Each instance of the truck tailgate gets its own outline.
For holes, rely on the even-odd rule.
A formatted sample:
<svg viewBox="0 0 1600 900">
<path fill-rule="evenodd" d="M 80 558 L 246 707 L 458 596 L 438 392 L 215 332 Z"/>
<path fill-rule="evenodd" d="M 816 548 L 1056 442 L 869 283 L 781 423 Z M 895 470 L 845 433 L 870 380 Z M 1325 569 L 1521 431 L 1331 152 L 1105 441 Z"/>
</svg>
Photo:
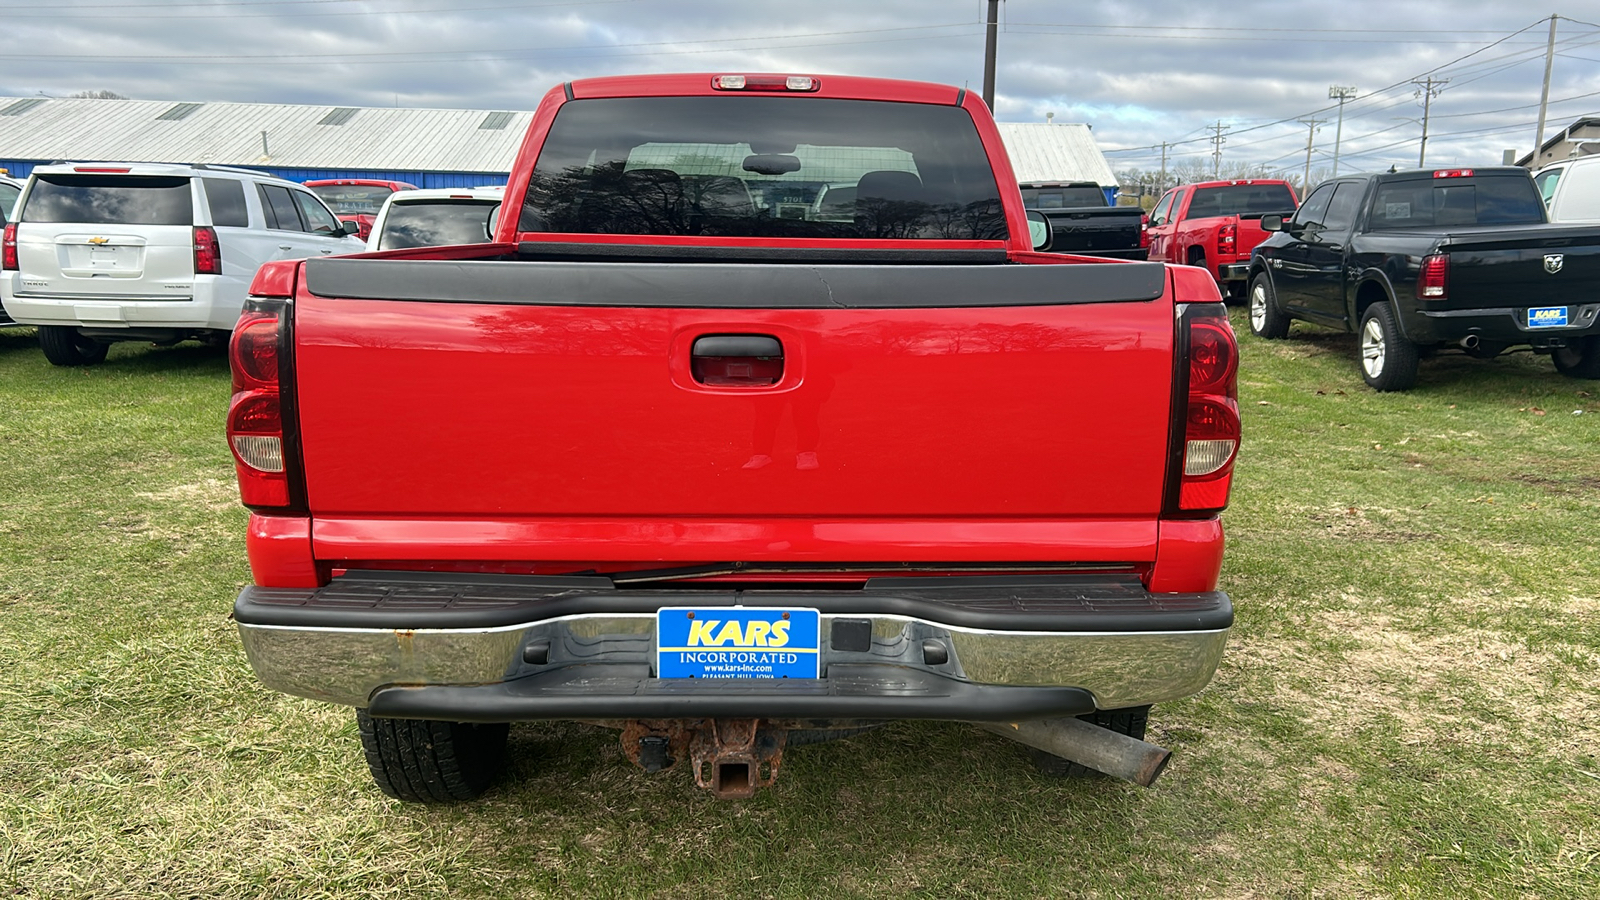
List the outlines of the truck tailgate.
<svg viewBox="0 0 1600 900">
<path fill-rule="evenodd" d="M 1450 279 L 1448 308 L 1465 309 L 1512 307 L 1531 307 L 1592 302 L 1600 293 L 1600 226 L 1527 226 L 1513 230 L 1503 228 L 1487 233 L 1452 233 L 1441 248 L 1450 258 Z"/>
<path fill-rule="evenodd" d="M 1152 526 L 1161 508 L 1172 401 L 1174 318 L 1163 267 L 1152 264 L 953 266 L 654 265 L 313 260 L 295 306 L 295 359 L 307 498 L 314 517 L 503 520 L 607 517 L 749 521 L 790 517 L 1141 520 Z M 771 335 L 783 344 L 782 377 L 769 387 L 714 386 L 697 382 L 690 356 L 696 338 L 722 335 Z"/>
</svg>

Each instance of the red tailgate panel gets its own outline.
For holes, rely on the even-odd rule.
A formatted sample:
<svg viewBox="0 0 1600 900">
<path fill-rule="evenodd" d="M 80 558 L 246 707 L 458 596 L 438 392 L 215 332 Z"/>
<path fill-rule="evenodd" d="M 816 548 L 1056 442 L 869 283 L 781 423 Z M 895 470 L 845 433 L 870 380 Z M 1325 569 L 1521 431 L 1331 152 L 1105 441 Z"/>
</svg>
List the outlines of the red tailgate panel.
<svg viewBox="0 0 1600 900">
<path fill-rule="evenodd" d="M 326 299 L 302 293 L 297 302 L 297 366 L 308 497 L 314 517 L 346 518 L 712 517 L 769 520 L 775 517 L 1155 519 L 1161 505 L 1170 402 L 1173 315 L 1169 301 L 974 309 L 722 310 L 552 307 Z M 756 333 L 779 337 L 785 352 L 783 380 L 771 388 L 707 388 L 689 374 L 689 349 L 697 336 Z"/>
</svg>

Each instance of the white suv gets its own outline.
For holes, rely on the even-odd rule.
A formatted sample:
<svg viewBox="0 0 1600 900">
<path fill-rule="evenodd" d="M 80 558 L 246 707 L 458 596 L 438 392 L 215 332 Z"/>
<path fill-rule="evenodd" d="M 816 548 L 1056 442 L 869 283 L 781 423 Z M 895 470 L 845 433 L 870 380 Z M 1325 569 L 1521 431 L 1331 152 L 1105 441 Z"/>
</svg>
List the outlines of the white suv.
<svg viewBox="0 0 1600 900">
<path fill-rule="evenodd" d="M 361 252 L 366 246 L 310 190 L 292 182 L 245 169 L 144 163 L 42 165 L 32 171 L 4 234 L 0 302 L 18 323 L 37 325 L 41 347 L 51 364 L 80 366 L 101 361 L 110 342 L 136 340 L 167 344 L 191 338 L 223 342 L 238 318 L 256 269 L 267 261 Z"/>
</svg>

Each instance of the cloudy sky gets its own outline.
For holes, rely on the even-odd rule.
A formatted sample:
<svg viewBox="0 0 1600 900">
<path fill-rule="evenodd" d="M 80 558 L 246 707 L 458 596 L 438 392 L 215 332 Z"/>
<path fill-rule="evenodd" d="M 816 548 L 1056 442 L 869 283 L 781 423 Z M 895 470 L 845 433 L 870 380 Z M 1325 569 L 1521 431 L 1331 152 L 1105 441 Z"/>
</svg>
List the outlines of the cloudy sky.
<svg viewBox="0 0 1600 900">
<path fill-rule="evenodd" d="M 589 0 L 178 0 L 64 0 L 57 5 L 0 0 L 0 96 L 35 97 L 105 89 L 137 99 L 530 110 L 547 87 L 567 79 L 620 73 L 686 71 L 844 73 L 936 81 L 982 89 L 985 3 L 981 0 Z M 1324 120 L 1314 138 L 1312 169 L 1327 175 L 1338 129 L 1342 171 L 1416 165 L 1424 113 L 1417 80 L 1434 79 L 1426 162 L 1441 165 L 1498 164 L 1503 148 L 1532 149 L 1551 14 L 1559 15 L 1546 137 L 1580 116 L 1600 114 L 1600 0 L 1556 0 L 1549 9 L 1478 0 L 1300 2 L 1295 0 L 1088 2 L 1007 0 L 1001 4 L 996 113 L 1001 121 L 1089 122 L 1115 168 L 1159 168 L 1163 141 L 1172 166 L 1187 159 L 1211 165 L 1215 125 L 1224 126 L 1223 165 L 1251 163 L 1298 173 L 1304 167 L 1309 118 Z M 1339 130 L 1330 85 L 1355 87 Z"/>
</svg>

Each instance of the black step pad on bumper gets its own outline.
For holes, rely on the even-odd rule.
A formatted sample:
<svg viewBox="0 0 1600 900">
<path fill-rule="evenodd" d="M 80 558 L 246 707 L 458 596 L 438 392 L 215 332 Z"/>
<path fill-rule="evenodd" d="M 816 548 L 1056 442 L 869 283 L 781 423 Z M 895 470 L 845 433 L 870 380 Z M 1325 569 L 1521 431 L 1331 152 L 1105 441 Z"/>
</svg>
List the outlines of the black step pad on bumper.
<svg viewBox="0 0 1600 900">
<path fill-rule="evenodd" d="M 368 708 L 372 716 L 478 722 L 502 722 L 550 719 L 725 718 L 917 719 L 1001 722 L 1085 714 L 1096 709 L 1092 694 L 1073 687 L 1030 687 L 975 684 L 896 666 L 835 665 L 825 679 L 769 680 L 739 679 L 655 679 L 643 667 L 623 665 L 579 666 L 498 684 L 470 686 L 387 687 L 374 692 Z"/>
</svg>

